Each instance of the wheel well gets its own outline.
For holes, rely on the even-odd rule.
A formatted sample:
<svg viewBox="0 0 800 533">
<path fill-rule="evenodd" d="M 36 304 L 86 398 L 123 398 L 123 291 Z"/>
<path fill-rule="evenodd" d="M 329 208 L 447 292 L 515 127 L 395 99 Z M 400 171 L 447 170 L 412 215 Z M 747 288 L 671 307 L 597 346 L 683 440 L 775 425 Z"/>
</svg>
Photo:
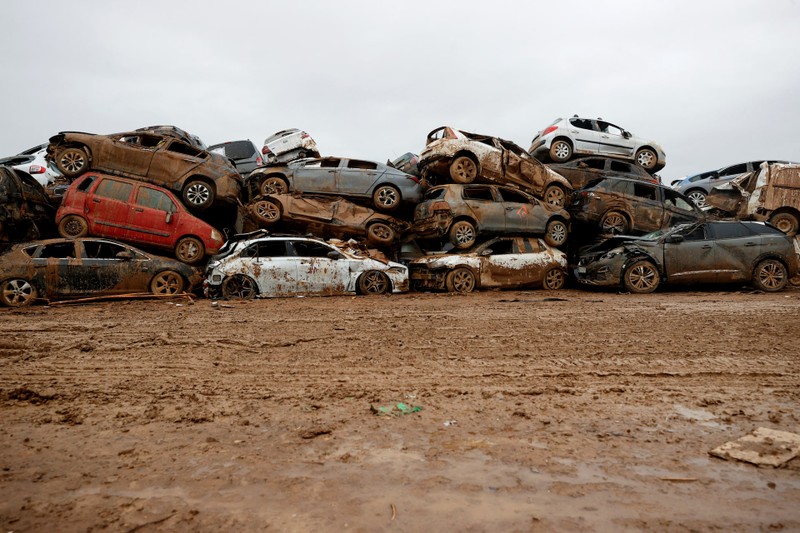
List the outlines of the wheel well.
<svg viewBox="0 0 800 533">
<path fill-rule="evenodd" d="M 647 145 L 643 145 L 645 146 L 640 146 L 636 151 L 637 154 L 641 151 L 646 149 L 652 151 L 656 156 L 657 158 L 658 154 L 658 153 L 656 149 L 651 146 Z"/>
<path fill-rule="evenodd" d="M 601 222 L 610 212 L 617 212 L 623 215 L 629 224 L 632 224 L 632 218 L 630 214 L 625 210 L 621 208 L 613 207 L 606 210 L 600 218 Z"/>
<path fill-rule="evenodd" d="M 572 140 L 568 137 L 562 136 L 558 136 L 551 140 L 550 146 L 557 141 L 565 141 L 574 151 L 574 146 Z"/>
<path fill-rule="evenodd" d="M 362 295 L 363 293 L 360 288 L 360 282 L 363 276 L 372 271 L 373 270 L 366 270 L 361 272 L 355 280 L 355 286 L 356 294 Z M 394 286 L 390 277 L 384 272 L 382 272 L 385 275 L 388 282 L 389 288 L 388 292 L 390 293 L 394 291 Z M 378 272 L 381 272 L 379 269 Z"/>
<path fill-rule="evenodd" d="M 469 222 L 477 229 L 479 228 L 478 223 L 472 218 L 466 215 L 460 215 L 453 219 L 448 227 L 447 232 L 449 232 L 453 225 L 458 222 L 465 220 Z"/>
<path fill-rule="evenodd" d="M 224 284 L 228 279 L 235 277 L 242 277 L 250 279 L 253 283 L 255 294 L 260 294 L 259 286 L 257 281 L 251 276 L 247 274 L 241 273 L 235 273 L 231 275 L 225 276 L 219 286 L 219 290 L 221 291 Z"/>
<path fill-rule="evenodd" d="M 626 260 L 620 273 L 620 283 L 624 283 L 624 278 L 625 274 L 630 268 L 633 264 L 639 261 L 644 260 L 649 262 L 654 265 L 659 275 L 664 281 L 664 273 L 662 268 L 660 264 L 650 256 L 644 253 L 639 253 L 631 257 Z"/>
<path fill-rule="evenodd" d="M 695 192 L 695 191 L 700 192 L 706 195 L 708 194 L 705 190 L 699 187 L 693 187 L 689 189 L 684 193 L 683 194 L 688 196 L 690 193 Z"/>
<path fill-rule="evenodd" d="M 786 258 L 773 254 L 764 254 L 766 255 L 759 256 L 753 263 L 751 270 L 751 280 L 755 272 L 756 267 L 763 261 L 768 260 L 775 260 L 782 264 L 787 271 L 788 274 L 789 270 L 789 266 L 787 262 Z"/>
<path fill-rule="evenodd" d="M 216 192 L 215 184 L 214 181 L 207 177 L 202 175 L 193 175 L 184 181 L 184 185 L 182 189 L 183 191 L 187 186 L 187 185 L 193 181 L 201 181 L 205 183 L 210 187 L 211 187 L 212 191 Z"/>
<path fill-rule="evenodd" d="M 793 215 L 799 219 L 800 219 L 800 211 L 794 207 L 788 206 L 784 206 L 771 212 L 769 216 L 771 218 L 776 215 L 786 213 Z"/>
<path fill-rule="evenodd" d="M 478 174 L 480 174 L 480 164 L 477 156 L 473 153 L 467 150 L 462 150 L 453 155 L 451 160 L 451 164 L 456 158 L 464 156 L 468 157 L 475 163 L 478 170 Z"/>
</svg>

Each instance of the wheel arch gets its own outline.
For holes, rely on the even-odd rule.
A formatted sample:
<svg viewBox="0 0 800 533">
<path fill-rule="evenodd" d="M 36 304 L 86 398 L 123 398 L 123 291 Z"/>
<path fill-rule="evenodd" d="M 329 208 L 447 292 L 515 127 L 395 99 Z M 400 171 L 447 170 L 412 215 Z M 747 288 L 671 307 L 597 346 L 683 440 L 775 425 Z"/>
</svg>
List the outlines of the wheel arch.
<svg viewBox="0 0 800 533">
<path fill-rule="evenodd" d="M 477 176 L 480 176 L 481 172 L 481 166 L 480 161 L 478 157 L 475 153 L 468 149 L 462 148 L 457 151 L 451 158 L 450 165 L 456 158 L 464 156 L 469 157 L 475 164 L 477 168 Z"/>
<path fill-rule="evenodd" d="M 360 289 L 360 281 L 362 277 L 369 272 L 374 271 L 382 272 L 386 277 L 388 281 L 389 287 L 387 294 L 393 293 L 395 287 L 390 276 L 384 271 L 372 268 L 359 272 L 357 276 L 353 280 L 355 293 L 359 295 L 364 295 Z"/>
<path fill-rule="evenodd" d="M 660 261 L 656 260 L 653 256 L 642 251 L 640 251 L 630 255 L 624 262 L 620 272 L 620 284 L 624 286 L 624 276 L 628 269 L 635 263 L 641 260 L 645 260 L 650 262 L 655 265 L 662 282 L 667 282 L 663 266 Z"/>
</svg>

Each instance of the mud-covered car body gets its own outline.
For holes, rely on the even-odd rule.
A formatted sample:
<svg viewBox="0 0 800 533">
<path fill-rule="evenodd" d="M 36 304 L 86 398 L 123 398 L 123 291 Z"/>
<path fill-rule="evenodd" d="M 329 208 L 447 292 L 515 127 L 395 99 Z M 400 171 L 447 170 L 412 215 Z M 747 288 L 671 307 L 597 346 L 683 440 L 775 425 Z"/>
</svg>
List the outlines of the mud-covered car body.
<svg viewBox="0 0 800 533">
<path fill-rule="evenodd" d="M 643 234 L 685 223 L 690 223 L 702 219 L 706 216 L 687 198 L 676 191 L 658 184 L 624 178 L 608 177 L 595 182 L 584 188 L 573 193 L 569 211 L 573 218 L 573 222 L 591 226 L 602 234 Z"/>
<path fill-rule="evenodd" d="M 54 230 L 53 223 L 53 218 L 55 211 L 41 184 L 24 171 L 7 166 L 0 166 L 0 242 L 17 242 L 45 237 Z"/>
<path fill-rule="evenodd" d="M 0 166 L 10 166 L 28 173 L 44 187 L 51 185 L 61 178 L 62 174 L 57 170 L 53 164 L 46 159 L 47 148 L 48 144 L 43 144 L 35 146 L 16 155 L 0 159 Z"/>
<path fill-rule="evenodd" d="M 529 151 L 534 157 L 546 159 L 555 162 L 565 162 L 578 155 L 599 155 L 617 157 L 636 162 L 649 172 L 656 172 L 665 167 L 666 159 L 664 151 L 659 144 L 653 141 L 638 137 L 618 126 L 604 120 L 583 118 L 576 115 L 570 118 L 559 118 L 537 134 L 532 141 Z"/>
<path fill-rule="evenodd" d="M 493 288 L 515 288 L 532 286 L 558 289 L 563 287 L 567 265 L 567 257 L 565 253 L 549 246 L 541 239 L 535 237 L 509 236 L 502 236 L 493 238 L 462 253 L 432 254 L 417 258 L 408 263 L 412 288 L 419 290 L 425 289 L 446 290 L 453 292 L 469 292 L 474 289 Z M 470 274 L 466 277 L 463 270 L 467 270 Z"/>
<path fill-rule="evenodd" d="M 428 134 L 425 148 L 420 155 L 418 166 L 423 176 L 436 183 L 438 177 L 458 183 L 487 182 L 518 187 L 549 203 L 560 207 L 565 205 L 567 195 L 572 188 L 566 179 L 546 167 L 514 143 L 497 137 L 471 133 L 445 126 L 436 129 Z"/>
<path fill-rule="evenodd" d="M 800 224 L 800 164 L 771 164 L 765 163 L 756 171 L 738 176 L 724 185 L 714 187 L 705 200 L 708 205 L 743 220 L 768 220 L 779 229 L 790 236 L 797 235 Z"/>
<path fill-rule="evenodd" d="M 62 173 L 73 179 L 90 169 L 148 182 L 171 190 L 180 195 L 188 207 L 200 210 L 208 208 L 216 201 L 235 205 L 240 199 L 243 181 L 228 159 L 218 154 L 213 154 L 189 144 L 175 136 L 139 131 L 105 135 L 77 132 L 62 132 L 50 139 L 48 155 Z"/>
<path fill-rule="evenodd" d="M 298 129 L 292 128 L 285 130 L 279 131 L 265 139 L 261 152 L 267 164 L 287 162 L 296 159 L 300 159 L 308 157 L 320 157 L 316 143 L 307 132 Z"/>
<path fill-rule="evenodd" d="M 264 166 L 264 162 L 262 156 L 253 142 L 249 140 L 239 140 L 220 143 L 208 147 L 207 151 L 211 153 L 217 153 L 231 160 L 239 174 L 244 177 L 248 176 L 254 169 Z"/>
<path fill-rule="evenodd" d="M 288 296 L 298 294 L 334 295 L 373 292 L 364 282 L 376 273 L 386 284 L 379 292 L 404 292 L 408 290 L 408 268 L 398 263 L 373 259 L 365 252 L 344 242 L 326 242 L 319 239 L 290 236 L 262 236 L 230 241 L 219 255 L 213 257 L 207 266 L 206 275 L 206 295 L 213 297 L 217 296 L 250 298 L 257 297 Z"/>
<path fill-rule="evenodd" d="M 657 183 L 658 179 L 649 173 L 640 166 L 630 162 L 608 157 L 583 157 L 563 163 L 552 163 L 545 165 L 567 179 L 575 190 L 581 189 L 590 183 L 605 177 L 619 177 Z"/>
<path fill-rule="evenodd" d="M 199 137 L 173 125 L 154 125 L 138 128 L 134 131 L 139 132 L 147 132 L 162 135 L 173 136 L 194 147 L 202 150 L 206 150 L 207 146 Z"/>
<path fill-rule="evenodd" d="M 570 216 L 565 210 L 547 204 L 520 190 L 503 186 L 484 184 L 447 184 L 431 188 L 415 209 L 412 232 L 421 238 L 446 237 L 457 247 L 465 249 L 473 245 L 478 236 L 497 234 L 511 234 L 545 235 L 551 245 L 560 246 L 566 242 Z M 564 233 L 557 235 L 549 230 L 557 230 Z M 460 228 L 466 229 L 468 233 L 461 233 Z"/>
<path fill-rule="evenodd" d="M 706 197 L 713 188 L 723 185 L 740 176 L 743 174 L 757 171 L 765 160 L 757 160 L 731 165 L 715 170 L 705 172 L 685 177 L 676 181 L 671 184 L 672 188 L 684 194 L 697 204 L 701 208 L 706 205 L 705 201 Z M 766 161 L 770 164 L 779 163 L 790 163 L 786 161 Z"/>
<path fill-rule="evenodd" d="M 261 227 L 271 228 L 280 223 L 288 229 L 305 232 L 324 238 L 350 238 L 365 239 L 375 246 L 387 246 L 392 244 L 409 229 L 410 224 L 397 218 L 354 203 L 342 197 L 300 194 L 299 193 L 258 196 L 241 209 Z"/>
<path fill-rule="evenodd" d="M 777 261 L 785 267 L 782 286 L 765 286 L 765 290 L 782 288 L 786 280 L 797 273 L 797 257 L 794 244 L 788 237 L 772 226 L 761 222 L 709 221 L 690 224 L 683 224 L 667 230 L 660 230 L 639 238 L 617 236 L 579 251 L 574 275 L 581 284 L 601 286 L 627 286 L 625 277 L 637 264 L 648 263 L 654 267 L 655 273 L 646 271 L 650 279 L 632 280 L 634 287 L 627 287 L 635 292 L 649 292 L 662 282 L 673 284 L 697 284 L 743 282 L 754 281 L 757 267 L 766 261 Z M 636 290 L 636 281 L 641 281 L 643 290 Z"/>
<path fill-rule="evenodd" d="M 419 155 L 410 152 L 406 152 L 393 160 L 387 161 L 387 165 L 406 173 L 415 176 L 420 177 L 420 172 L 418 167 L 419 159 Z"/>
<path fill-rule="evenodd" d="M 17 244 L 0 257 L 0 302 L 6 305 L 26 305 L 38 297 L 49 299 L 150 292 L 168 294 L 193 289 L 202 279 L 198 270 L 176 260 L 148 254 L 134 247 L 107 239 L 82 238 L 78 239 L 53 239 Z"/>
</svg>

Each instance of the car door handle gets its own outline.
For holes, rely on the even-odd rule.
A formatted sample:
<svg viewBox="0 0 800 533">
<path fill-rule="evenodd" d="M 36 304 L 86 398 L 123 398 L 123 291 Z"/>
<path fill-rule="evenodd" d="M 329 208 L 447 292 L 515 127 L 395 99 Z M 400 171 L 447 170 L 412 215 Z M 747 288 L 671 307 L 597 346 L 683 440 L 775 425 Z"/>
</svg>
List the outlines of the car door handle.
<svg viewBox="0 0 800 533">
<path fill-rule="evenodd" d="M 101 200 L 97 198 L 92 198 L 92 201 L 96 203 L 101 203 Z"/>
<path fill-rule="evenodd" d="M 143 208 L 134 208 L 134 211 L 137 212 L 143 212 Z"/>
<path fill-rule="evenodd" d="M 303 260 L 299 261 L 299 264 L 310 264 L 310 261 L 306 260 Z"/>
<path fill-rule="evenodd" d="M 712 247 L 712 245 L 709 244 L 701 246 L 702 249 L 711 249 Z"/>
<path fill-rule="evenodd" d="M 192 163 L 197 162 L 193 159 L 189 158 L 182 158 L 183 161 Z"/>
<path fill-rule="evenodd" d="M 754 242 L 748 242 L 744 245 L 748 247 L 756 246 L 758 244 Z"/>
</svg>

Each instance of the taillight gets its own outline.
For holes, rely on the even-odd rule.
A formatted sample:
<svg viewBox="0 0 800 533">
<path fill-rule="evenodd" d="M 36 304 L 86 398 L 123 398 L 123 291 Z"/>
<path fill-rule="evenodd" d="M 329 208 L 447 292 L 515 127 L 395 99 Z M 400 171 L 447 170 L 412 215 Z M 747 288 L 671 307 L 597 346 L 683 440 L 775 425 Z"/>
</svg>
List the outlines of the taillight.
<svg viewBox="0 0 800 533">
<path fill-rule="evenodd" d="M 305 132 L 301 132 L 301 139 L 304 139 L 310 137 L 308 136 L 310 135 Z"/>
<path fill-rule="evenodd" d="M 258 156 L 256 160 L 256 165 L 259 166 L 263 166 L 263 160 L 261 156 Z"/>
<path fill-rule="evenodd" d="M 405 177 L 414 181 L 414 182 L 418 184 L 420 183 L 420 179 L 412 175 L 408 175 Z"/>
<path fill-rule="evenodd" d="M 445 201 L 438 201 L 431 204 L 430 211 L 434 212 L 439 211 L 450 211 L 450 207 L 448 203 Z"/>
<path fill-rule="evenodd" d="M 41 174 L 45 172 L 46 168 L 39 165 L 31 165 L 29 169 L 29 174 Z"/>
<path fill-rule="evenodd" d="M 544 136 L 558 129 L 558 126 L 554 125 L 553 125 L 549 127 L 542 132 L 541 136 Z"/>
<path fill-rule="evenodd" d="M 262 147 L 261 153 L 264 155 L 268 155 L 272 153 L 270 149 L 266 146 Z"/>
</svg>

